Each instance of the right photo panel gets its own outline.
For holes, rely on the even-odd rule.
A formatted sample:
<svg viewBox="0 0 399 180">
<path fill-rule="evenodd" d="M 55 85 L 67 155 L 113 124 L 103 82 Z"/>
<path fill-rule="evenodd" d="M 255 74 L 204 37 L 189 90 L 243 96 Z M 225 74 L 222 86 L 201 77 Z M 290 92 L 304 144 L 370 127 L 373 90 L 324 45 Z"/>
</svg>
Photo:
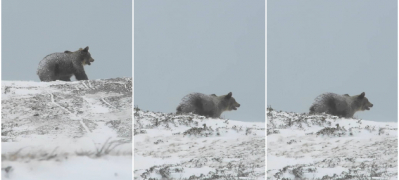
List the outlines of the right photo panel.
<svg viewBox="0 0 399 180">
<path fill-rule="evenodd" d="M 357 179 L 367 180 L 376 179 L 398 179 L 398 45 L 398 1 L 394 0 L 379 1 L 363 0 L 339 0 L 321 1 L 317 0 L 287 1 L 269 0 L 267 4 L 267 142 L 267 179 L 310 179 L 314 180 Z"/>
</svg>

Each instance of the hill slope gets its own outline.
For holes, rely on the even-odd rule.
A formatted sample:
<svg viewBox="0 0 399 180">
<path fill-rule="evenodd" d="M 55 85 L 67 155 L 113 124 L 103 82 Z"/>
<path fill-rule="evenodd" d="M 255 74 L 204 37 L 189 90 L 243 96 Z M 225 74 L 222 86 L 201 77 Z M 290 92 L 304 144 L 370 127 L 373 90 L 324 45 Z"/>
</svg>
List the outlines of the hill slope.
<svg viewBox="0 0 399 180">
<path fill-rule="evenodd" d="M 134 152 L 134 175 L 135 179 L 146 179 L 153 178 L 162 179 L 239 179 L 265 179 L 265 124 L 257 122 L 245 122 L 220 119 L 209 119 L 202 116 L 192 115 L 180 115 L 150 112 L 144 112 L 135 107 L 134 138 L 135 147 Z"/>
<path fill-rule="evenodd" d="M 325 115 L 313 115 L 282 112 L 276 112 L 269 107 L 267 117 L 267 156 L 268 160 L 267 169 L 267 175 L 268 179 L 296 178 L 301 179 L 398 179 L 397 159 L 398 153 L 397 140 L 397 123 L 387 122 L 377 122 L 355 119 L 341 119 L 335 116 Z"/>
<path fill-rule="evenodd" d="M 131 179 L 132 159 L 132 105 L 132 78 L 118 78 L 113 79 L 66 82 L 32 82 L 2 81 L 2 173 L 2 178 L 19 179 Z"/>
</svg>

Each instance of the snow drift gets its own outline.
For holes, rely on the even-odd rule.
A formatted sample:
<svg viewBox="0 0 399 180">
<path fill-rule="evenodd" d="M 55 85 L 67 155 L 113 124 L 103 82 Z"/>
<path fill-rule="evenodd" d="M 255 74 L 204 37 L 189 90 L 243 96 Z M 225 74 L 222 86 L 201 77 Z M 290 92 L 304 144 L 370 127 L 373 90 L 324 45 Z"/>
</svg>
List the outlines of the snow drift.
<svg viewBox="0 0 399 180">
<path fill-rule="evenodd" d="M 136 106 L 134 116 L 134 179 L 148 179 L 152 178 L 159 179 L 253 179 L 265 179 L 265 123 L 253 122 L 245 122 L 222 119 L 218 118 L 214 119 L 191 114 L 183 115 L 149 112 L 143 112 Z"/>
<path fill-rule="evenodd" d="M 2 129 L 1 133 L 2 145 L 2 179 L 56 179 L 60 180 L 65 179 L 132 179 L 132 78 L 117 78 L 116 79 L 96 80 L 68 82 L 57 81 L 53 82 L 38 82 L 2 81 Z"/>
<path fill-rule="evenodd" d="M 268 108 L 267 117 L 267 178 L 270 179 L 336 179 L 362 179 L 366 180 L 377 179 L 398 179 L 397 157 L 398 155 L 397 138 L 397 122 L 378 122 L 355 119 L 347 119 L 329 115 L 315 115 L 281 112 L 274 111 L 272 108 Z"/>
</svg>

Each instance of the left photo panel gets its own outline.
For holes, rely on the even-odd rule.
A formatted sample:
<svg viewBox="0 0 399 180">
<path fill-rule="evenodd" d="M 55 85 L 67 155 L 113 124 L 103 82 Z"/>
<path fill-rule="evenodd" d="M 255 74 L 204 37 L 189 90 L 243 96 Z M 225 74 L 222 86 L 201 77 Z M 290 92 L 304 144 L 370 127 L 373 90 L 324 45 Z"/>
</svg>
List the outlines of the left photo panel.
<svg viewBox="0 0 399 180">
<path fill-rule="evenodd" d="M 84 179 L 107 180 L 111 179 L 132 180 L 132 22 L 132 1 L 106 1 L 86 0 L 54 1 L 47 0 L 25 1 L 6 0 L 1 2 L 1 26 L 1 154 L 1 179 L 25 179 L 56 180 Z"/>
</svg>

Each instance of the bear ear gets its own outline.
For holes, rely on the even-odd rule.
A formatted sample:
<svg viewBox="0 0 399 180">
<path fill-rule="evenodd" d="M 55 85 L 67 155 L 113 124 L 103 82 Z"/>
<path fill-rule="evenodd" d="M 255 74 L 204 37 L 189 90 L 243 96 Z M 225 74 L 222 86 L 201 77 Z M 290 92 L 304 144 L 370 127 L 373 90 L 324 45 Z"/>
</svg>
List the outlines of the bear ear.
<svg viewBox="0 0 399 180">
<path fill-rule="evenodd" d="M 65 51 L 63 52 L 65 53 L 73 53 L 71 51 L 67 50 Z"/>
<path fill-rule="evenodd" d="M 358 99 L 359 97 L 359 99 L 364 98 L 365 94 L 365 92 L 363 92 L 359 95 Z"/>
<path fill-rule="evenodd" d="M 232 92 L 229 92 L 226 96 L 227 99 L 232 97 Z"/>
<path fill-rule="evenodd" d="M 88 52 L 89 48 L 88 46 L 82 50 L 85 52 Z"/>
</svg>

